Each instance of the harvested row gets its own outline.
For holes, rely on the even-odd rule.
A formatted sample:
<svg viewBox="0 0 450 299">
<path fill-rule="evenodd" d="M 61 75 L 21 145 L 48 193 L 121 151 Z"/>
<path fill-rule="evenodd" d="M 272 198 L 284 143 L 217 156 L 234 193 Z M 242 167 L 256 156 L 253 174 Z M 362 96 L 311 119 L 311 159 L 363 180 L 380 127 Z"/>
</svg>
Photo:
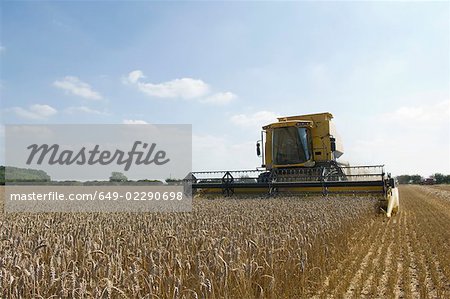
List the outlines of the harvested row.
<svg viewBox="0 0 450 299">
<path fill-rule="evenodd" d="M 402 186 L 400 195 L 401 201 L 401 210 L 400 214 L 388 220 L 381 217 L 370 221 L 352 236 L 354 244 L 341 263 L 336 265 L 330 276 L 326 277 L 322 288 L 318 291 L 317 296 L 347 298 L 450 298 L 450 245 L 448 241 L 450 237 L 450 199 L 442 195 L 445 193 L 436 193 L 436 189 L 422 186 Z"/>
</svg>

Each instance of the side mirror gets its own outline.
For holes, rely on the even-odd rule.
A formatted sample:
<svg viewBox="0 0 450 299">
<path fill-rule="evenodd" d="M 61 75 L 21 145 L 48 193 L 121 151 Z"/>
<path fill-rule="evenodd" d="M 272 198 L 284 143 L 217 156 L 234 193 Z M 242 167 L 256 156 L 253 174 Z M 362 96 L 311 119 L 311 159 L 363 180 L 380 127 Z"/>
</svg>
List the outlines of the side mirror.
<svg viewBox="0 0 450 299">
<path fill-rule="evenodd" d="M 336 139 L 334 137 L 330 137 L 330 141 L 331 149 L 332 152 L 336 151 Z"/>
<path fill-rule="evenodd" d="M 261 151 L 260 144 L 259 140 L 256 144 L 256 152 L 258 157 L 262 156 L 261 155 Z"/>
<path fill-rule="evenodd" d="M 389 185 L 393 188 L 397 187 L 396 186 L 395 179 L 393 178 L 389 178 Z"/>
</svg>

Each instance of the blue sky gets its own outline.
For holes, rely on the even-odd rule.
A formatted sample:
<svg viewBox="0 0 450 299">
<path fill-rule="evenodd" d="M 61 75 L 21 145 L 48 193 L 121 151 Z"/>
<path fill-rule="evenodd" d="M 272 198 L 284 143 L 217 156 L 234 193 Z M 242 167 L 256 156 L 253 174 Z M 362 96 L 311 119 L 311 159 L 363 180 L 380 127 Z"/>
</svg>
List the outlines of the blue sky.
<svg viewBox="0 0 450 299">
<path fill-rule="evenodd" d="M 259 139 L 261 127 L 281 116 L 329 111 L 334 114 L 336 125 L 343 139 L 345 153 L 342 158 L 354 164 L 385 164 L 394 174 L 413 173 L 428 175 L 436 171 L 450 173 L 450 26 L 449 2 L 318 2 L 220 2 L 216 3 L 196 2 L 19 2 L 1 2 L 1 35 L 0 39 L 2 123 L 189 123 L 193 125 L 193 170 L 254 168 L 261 163 L 255 154 L 255 141 Z"/>
</svg>

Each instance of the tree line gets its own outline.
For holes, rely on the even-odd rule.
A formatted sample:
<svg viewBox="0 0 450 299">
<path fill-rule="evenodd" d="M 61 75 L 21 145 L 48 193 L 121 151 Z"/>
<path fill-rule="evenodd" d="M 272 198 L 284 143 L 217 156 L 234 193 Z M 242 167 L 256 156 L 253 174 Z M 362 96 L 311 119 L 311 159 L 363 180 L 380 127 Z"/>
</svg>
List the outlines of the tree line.
<svg viewBox="0 0 450 299">
<path fill-rule="evenodd" d="M 0 166 L 0 183 L 3 184 L 6 182 L 14 182 L 18 181 L 25 182 L 49 182 L 51 179 L 49 175 L 45 171 L 33 169 L 29 169 L 21 168 L 6 166 Z"/>
<path fill-rule="evenodd" d="M 398 180 L 399 184 L 419 184 L 423 182 L 426 178 L 416 174 L 414 175 L 400 175 L 396 177 Z M 450 184 L 450 175 L 445 175 L 441 173 L 434 173 L 436 174 L 430 176 L 429 178 L 433 179 L 434 177 L 436 185 L 437 184 Z"/>
<path fill-rule="evenodd" d="M 147 185 L 159 185 L 164 184 L 165 181 L 150 179 L 143 179 L 134 181 L 128 179 L 122 172 L 112 172 L 111 176 L 107 179 L 102 181 L 98 180 L 83 182 L 74 180 L 58 181 L 53 181 L 49 175 L 45 171 L 41 170 L 22 168 L 7 166 L 0 166 L 0 185 L 5 185 L 5 183 L 19 184 L 22 183 L 32 183 L 38 185 L 74 185 L 79 186 L 84 185 L 88 186 L 97 185 L 123 184 L 128 185 L 138 184 Z M 183 180 L 168 178 L 165 183 L 172 185 L 181 185 Z"/>
</svg>

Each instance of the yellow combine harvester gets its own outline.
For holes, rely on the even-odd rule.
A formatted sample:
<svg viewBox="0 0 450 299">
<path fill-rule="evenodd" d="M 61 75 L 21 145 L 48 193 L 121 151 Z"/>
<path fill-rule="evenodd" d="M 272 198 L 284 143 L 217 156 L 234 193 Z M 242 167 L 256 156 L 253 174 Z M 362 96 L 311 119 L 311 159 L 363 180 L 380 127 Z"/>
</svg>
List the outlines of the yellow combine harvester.
<svg viewBox="0 0 450 299">
<path fill-rule="evenodd" d="M 368 193 L 379 194 L 381 206 L 388 216 L 398 208 L 398 195 L 395 180 L 385 173 L 383 165 L 369 166 L 353 166 L 337 161 L 343 153 L 341 141 L 332 122 L 333 115 L 329 113 L 321 113 L 277 118 L 278 122 L 264 126 L 261 134 L 261 138 L 256 145 L 257 154 L 262 158 L 262 167 L 255 170 L 193 172 L 185 179 L 194 191 L 205 193 L 222 193 L 227 196 L 237 193 L 319 193 L 325 195 L 332 193 Z"/>
</svg>

